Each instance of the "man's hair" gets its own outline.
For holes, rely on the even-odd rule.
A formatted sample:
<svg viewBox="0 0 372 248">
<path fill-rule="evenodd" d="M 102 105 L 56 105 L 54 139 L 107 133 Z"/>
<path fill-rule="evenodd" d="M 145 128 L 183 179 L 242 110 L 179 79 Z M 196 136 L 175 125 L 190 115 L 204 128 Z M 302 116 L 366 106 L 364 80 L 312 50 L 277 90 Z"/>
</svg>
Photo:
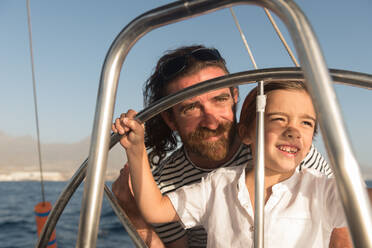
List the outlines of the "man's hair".
<svg viewBox="0 0 372 248">
<path fill-rule="evenodd" d="M 256 105 L 257 87 L 253 88 L 245 99 L 242 107 L 240 116 L 239 125 L 244 125 L 247 131 L 252 129 L 254 125 L 256 118 Z M 264 93 L 267 94 L 272 91 L 279 90 L 300 90 L 304 91 L 308 93 L 307 87 L 303 82 L 295 81 L 279 81 L 277 82 L 270 82 L 264 84 Z M 317 133 L 317 121 L 315 124 L 313 138 Z M 292 103 L 295 104 L 297 103 Z"/>
<path fill-rule="evenodd" d="M 145 83 L 143 90 L 145 108 L 163 97 L 168 95 L 167 86 L 171 83 L 183 77 L 191 75 L 207 67 L 212 67 L 210 66 L 218 67 L 228 73 L 228 70 L 226 66 L 225 61 L 222 57 L 216 61 L 205 61 L 199 60 L 190 55 L 192 51 L 205 47 L 201 45 L 195 45 L 191 46 L 186 46 L 173 50 L 167 51 L 159 60 L 152 75 L 150 77 Z M 149 151 L 149 160 L 152 165 L 157 165 L 166 157 L 167 153 L 177 149 L 178 138 L 177 134 L 169 128 L 161 116 L 162 115 L 157 115 L 145 123 L 145 143 L 146 147 Z M 164 64 L 173 59 L 181 56 L 185 56 L 185 67 L 184 67 L 172 77 L 165 77 L 162 74 Z M 171 115 L 172 113 L 170 109 L 168 109 L 167 114 Z"/>
</svg>

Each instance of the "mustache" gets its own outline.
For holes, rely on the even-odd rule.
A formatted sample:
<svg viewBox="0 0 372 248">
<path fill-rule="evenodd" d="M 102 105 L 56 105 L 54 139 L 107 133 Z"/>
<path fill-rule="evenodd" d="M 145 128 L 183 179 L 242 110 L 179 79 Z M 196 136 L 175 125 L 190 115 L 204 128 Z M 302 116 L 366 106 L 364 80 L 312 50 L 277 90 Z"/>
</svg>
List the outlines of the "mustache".
<svg viewBox="0 0 372 248">
<path fill-rule="evenodd" d="M 222 123 L 224 124 L 219 124 L 217 128 L 213 130 L 205 127 L 198 127 L 193 133 L 189 134 L 189 138 L 193 140 L 196 139 L 205 139 L 211 137 L 220 135 L 224 133 L 228 130 L 229 130 L 230 124 L 231 123 Z"/>
</svg>

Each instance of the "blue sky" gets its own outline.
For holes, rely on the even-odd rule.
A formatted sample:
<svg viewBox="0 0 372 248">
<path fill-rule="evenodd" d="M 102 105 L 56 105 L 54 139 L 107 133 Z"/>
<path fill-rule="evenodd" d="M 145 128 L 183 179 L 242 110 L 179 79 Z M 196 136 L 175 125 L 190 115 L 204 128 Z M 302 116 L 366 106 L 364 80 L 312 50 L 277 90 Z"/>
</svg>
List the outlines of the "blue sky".
<svg viewBox="0 0 372 248">
<path fill-rule="evenodd" d="M 110 45 L 119 32 L 134 18 L 148 10 L 172 2 L 163 0 L 155 1 L 140 0 L 130 1 L 117 0 L 101 1 L 77 1 L 69 0 L 61 1 L 31 0 L 31 15 L 40 127 L 41 143 L 74 143 L 90 135 L 93 124 L 95 105 L 101 68 Z M 115 116 L 129 108 L 142 110 L 142 85 L 153 69 L 155 63 L 165 50 L 184 45 L 200 43 L 218 48 L 227 61 L 230 72 L 253 69 L 228 8 L 220 11 L 160 28 L 151 32 L 139 40 L 128 54 L 121 73 L 115 109 Z M 31 69 L 27 25 L 26 0 L 0 0 L 0 108 L 1 112 L 0 132 L 13 136 L 36 135 L 32 87 Z M 372 2 L 368 0 L 347 1 L 343 0 L 296 0 L 305 13 L 314 29 L 329 67 L 357 71 L 372 74 L 372 15 Z M 372 92 L 344 86 L 336 86 L 336 92 L 339 99 L 346 126 L 358 159 L 364 167 L 372 167 L 372 159 L 370 155 L 372 135 L 370 127 L 372 120 L 371 108 L 372 104 Z M 264 11 L 256 6 L 245 5 L 234 8 L 243 30 L 250 45 L 259 68 L 289 66 L 293 66 L 265 15 Z M 245 96 L 250 87 L 241 87 L 241 99 Z M 285 29 L 277 18 L 282 31 L 291 45 L 290 40 Z"/>
</svg>

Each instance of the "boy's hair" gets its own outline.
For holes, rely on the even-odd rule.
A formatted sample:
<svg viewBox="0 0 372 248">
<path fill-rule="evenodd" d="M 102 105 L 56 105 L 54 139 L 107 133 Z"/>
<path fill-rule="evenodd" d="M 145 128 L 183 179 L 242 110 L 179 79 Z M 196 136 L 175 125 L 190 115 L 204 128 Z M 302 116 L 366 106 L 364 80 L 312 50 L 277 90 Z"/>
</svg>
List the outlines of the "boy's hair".
<svg viewBox="0 0 372 248">
<path fill-rule="evenodd" d="M 256 117 L 256 105 L 257 87 L 253 88 L 245 99 L 242 107 L 240 117 L 239 126 L 244 126 L 245 130 L 249 131 L 253 128 Z M 266 94 L 272 91 L 279 90 L 300 90 L 304 91 L 308 93 L 307 87 L 303 82 L 297 81 L 279 81 L 277 82 L 270 82 L 264 84 L 264 93 Z M 315 124 L 313 138 L 317 133 L 318 127 L 317 122 Z M 240 131 L 241 127 L 238 127 L 239 131 L 239 135 L 243 138 Z"/>
</svg>

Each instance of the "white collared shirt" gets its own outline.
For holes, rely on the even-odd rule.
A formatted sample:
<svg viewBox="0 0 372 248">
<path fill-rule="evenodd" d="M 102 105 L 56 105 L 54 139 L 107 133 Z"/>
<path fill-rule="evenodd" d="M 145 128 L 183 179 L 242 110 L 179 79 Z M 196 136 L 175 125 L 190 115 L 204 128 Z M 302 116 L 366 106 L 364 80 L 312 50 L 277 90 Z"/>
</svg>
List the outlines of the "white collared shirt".
<svg viewBox="0 0 372 248">
<path fill-rule="evenodd" d="M 315 170 L 303 168 L 301 172 L 297 170 L 290 178 L 273 186 L 272 193 L 264 207 L 265 223 L 264 247 L 328 247 L 331 233 L 334 228 L 346 226 L 346 221 L 341 204 L 338 199 L 338 195 L 334 178 L 328 178 Z M 248 191 L 245 184 L 245 166 L 222 168 L 211 173 L 199 183 L 183 187 L 176 191 L 168 194 L 171 201 L 183 225 L 187 228 L 202 225 L 207 230 L 208 236 L 207 247 L 253 247 L 254 224 L 253 217 L 253 211 Z"/>
</svg>

